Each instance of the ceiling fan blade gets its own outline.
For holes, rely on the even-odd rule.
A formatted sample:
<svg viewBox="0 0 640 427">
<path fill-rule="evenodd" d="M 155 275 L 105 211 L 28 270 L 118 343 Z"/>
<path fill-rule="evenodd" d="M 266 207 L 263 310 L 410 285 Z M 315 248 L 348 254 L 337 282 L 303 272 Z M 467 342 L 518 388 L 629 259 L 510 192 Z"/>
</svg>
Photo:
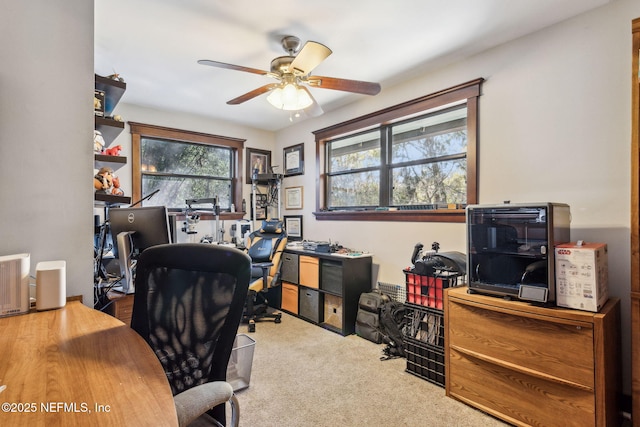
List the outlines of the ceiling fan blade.
<svg viewBox="0 0 640 427">
<path fill-rule="evenodd" d="M 290 65 L 290 70 L 297 72 L 303 75 L 307 75 L 332 53 L 331 49 L 322 44 L 312 41 L 307 41 Z"/>
<path fill-rule="evenodd" d="M 380 84 L 371 82 L 352 80 L 319 76 L 311 76 L 306 81 L 310 86 L 328 89 L 344 91 L 369 95 L 376 95 L 380 92 L 381 88 Z"/>
<path fill-rule="evenodd" d="M 253 90 L 249 92 L 231 100 L 226 103 L 230 105 L 235 105 L 240 104 L 256 97 L 272 90 L 276 88 L 281 85 L 275 83 L 271 83 L 273 84 L 268 84 Z"/>
<path fill-rule="evenodd" d="M 311 117 L 315 117 L 319 116 L 323 114 L 323 110 L 322 109 L 311 93 L 306 87 L 302 86 L 299 86 L 305 91 L 306 91 L 309 96 L 312 100 L 313 102 L 310 106 L 303 110 L 305 114 Z"/>
<path fill-rule="evenodd" d="M 246 72 L 262 75 L 266 75 L 270 72 L 253 68 L 235 65 L 216 61 L 208 60 L 197 60 L 198 64 L 211 66 L 221 68 Z"/>
</svg>

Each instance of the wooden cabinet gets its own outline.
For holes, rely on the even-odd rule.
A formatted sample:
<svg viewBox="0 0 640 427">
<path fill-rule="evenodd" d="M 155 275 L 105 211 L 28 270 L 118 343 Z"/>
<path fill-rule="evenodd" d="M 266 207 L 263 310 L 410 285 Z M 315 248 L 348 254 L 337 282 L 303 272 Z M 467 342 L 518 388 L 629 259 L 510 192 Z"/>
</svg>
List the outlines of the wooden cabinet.
<svg viewBox="0 0 640 427">
<path fill-rule="evenodd" d="M 612 297 L 599 313 L 557 308 L 546 308 L 522 302 L 505 300 L 501 298 L 467 293 L 466 287 L 448 289 L 445 293 L 445 382 L 446 394 L 514 425 L 577 426 L 619 426 L 618 399 L 621 392 L 620 360 L 620 300 Z"/>
<path fill-rule="evenodd" d="M 360 294 L 371 291 L 372 285 L 372 256 L 348 256 L 287 249 L 283 255 L 282 275 L 283 279 L 281 309 L 299 317 L 343 335 L 355 333 L 355 322 Z"/>
<path fill-rule="evenodd" d="M 630 311 L 631 317 L 631 366 L 632 416 L 635 426 L 640 426 L 640 64 L 640 17 L 632 22 L 632 62 L 631 79 L 632 105 L 631 178 L 631 273 L 630 293 L 631 305 Z"/>
<path fill-rule="evenodd" d="M 130 326 L 132 317 L 134 296 L 133 294 L 124 294 L 117 292 L 109 292 L 108 297 L 111 302 L 105 311 L 107 313 L 119 319 L 128 326 Z"/>
</svg>

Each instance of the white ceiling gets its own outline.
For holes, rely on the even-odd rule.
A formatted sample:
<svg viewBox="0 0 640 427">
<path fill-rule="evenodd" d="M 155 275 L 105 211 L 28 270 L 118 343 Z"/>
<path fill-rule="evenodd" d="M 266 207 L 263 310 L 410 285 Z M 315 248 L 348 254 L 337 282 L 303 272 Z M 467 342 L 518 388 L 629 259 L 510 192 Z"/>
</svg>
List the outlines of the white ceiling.
<svg viewBox="0 0 640 427">
<path fill-rule="evenodd" d="M 100 75 L 120 74 L 128 85 L 121 102 L 166 110 L 197 114 L 268 130 L 277 130 L 290 125 L 289 113 L 273 108 L 262 95 L 239 105 L 226 105 L 227 101 L 275 80 L 266 76 L 199 65 L 196 60 L 209 59 L 268 71 L 272 58 L 285 55 L 279 43 L 283 35 L 295 35 L 303 41 L 312 40 L 327 45 L 334 52 L 312 72 L 319 75 L 381 83 L 382 90 L 428 70 L 482 51 L 613 1 L 603 0 L 401 0 L 390 1 L 354 0 L 326 0 L 315 2 L 300 0 L 95 0 L 95 72 Z M 325 89 L 311 88 L 313 95 L 325 112 L 367 96 Z"/>
</svg>

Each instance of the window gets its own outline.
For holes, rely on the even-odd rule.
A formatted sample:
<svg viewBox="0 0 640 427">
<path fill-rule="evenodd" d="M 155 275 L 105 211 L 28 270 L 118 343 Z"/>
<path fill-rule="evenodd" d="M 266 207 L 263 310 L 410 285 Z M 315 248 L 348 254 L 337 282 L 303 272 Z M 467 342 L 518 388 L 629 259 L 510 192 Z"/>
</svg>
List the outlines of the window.
<svg viewBox="0 0 640 427">
<path fill-rule="evenodd" d="M 229 210 L 232 203 L 240 207 L 241 199 L 241 179 L 240 172 L 241 156 L 244 140 L 204 134 L 135 123 L 130 123 L 132 136 L 133 158 L 133 196 L 134 202 L 157 191 L 151 199 L 143 202 L 145 206 L 164 205 L 171 209 L 181 209 L 186 207 L 185 200 L 190 199 L 216 198 L 221 210 Z M 203 205 L 203 209 L 212 207 Z"/>
<path fill-rule="evenodd" d="M 476 154 L 477 134 L 477 100 L 482 79 L 474 81 L 316 132 L 317 151 L 321 165 L 318 203 L 316 219 L 336 219 L 442 221 L 464 222 L 464 206 L 477 202 Z"/>
</svg>

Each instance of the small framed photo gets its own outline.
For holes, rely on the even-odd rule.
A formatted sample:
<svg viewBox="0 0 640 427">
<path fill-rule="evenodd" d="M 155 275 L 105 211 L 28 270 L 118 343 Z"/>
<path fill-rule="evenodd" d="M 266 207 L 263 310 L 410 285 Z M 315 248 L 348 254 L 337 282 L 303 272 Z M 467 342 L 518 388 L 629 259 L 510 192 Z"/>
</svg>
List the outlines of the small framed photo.
<svg viewBox="0 0 640 427">
<path fill-rule="evenodd" d="M 284 216 L 284 224 L 285 228 L 289 241 L 299 241 L 303 240 L 303 228 L 302 215 L 294 215 L 292 216 Z"/>
<path fill-rule="evenodd" d="M 247 147 L 246 152 L 247 156 L 246 163 L 246 183 L 251 185 L 254 174 L 265 174 L 271 172 L 271 151 L 262 150 L 250 148 Z"/>
<path fill-rule="evenodd" d="M 285 209 L 303 209 L 303 189 L 302 185 L 297 187 L 289 187 L 285 188 Z"/>
<path fill-rule="evenodd" d="M 285 177 L 304 174 L 304 143 L 284 148 L 283 152 L 284 158 L 284 175 Z"/>
</svg>

